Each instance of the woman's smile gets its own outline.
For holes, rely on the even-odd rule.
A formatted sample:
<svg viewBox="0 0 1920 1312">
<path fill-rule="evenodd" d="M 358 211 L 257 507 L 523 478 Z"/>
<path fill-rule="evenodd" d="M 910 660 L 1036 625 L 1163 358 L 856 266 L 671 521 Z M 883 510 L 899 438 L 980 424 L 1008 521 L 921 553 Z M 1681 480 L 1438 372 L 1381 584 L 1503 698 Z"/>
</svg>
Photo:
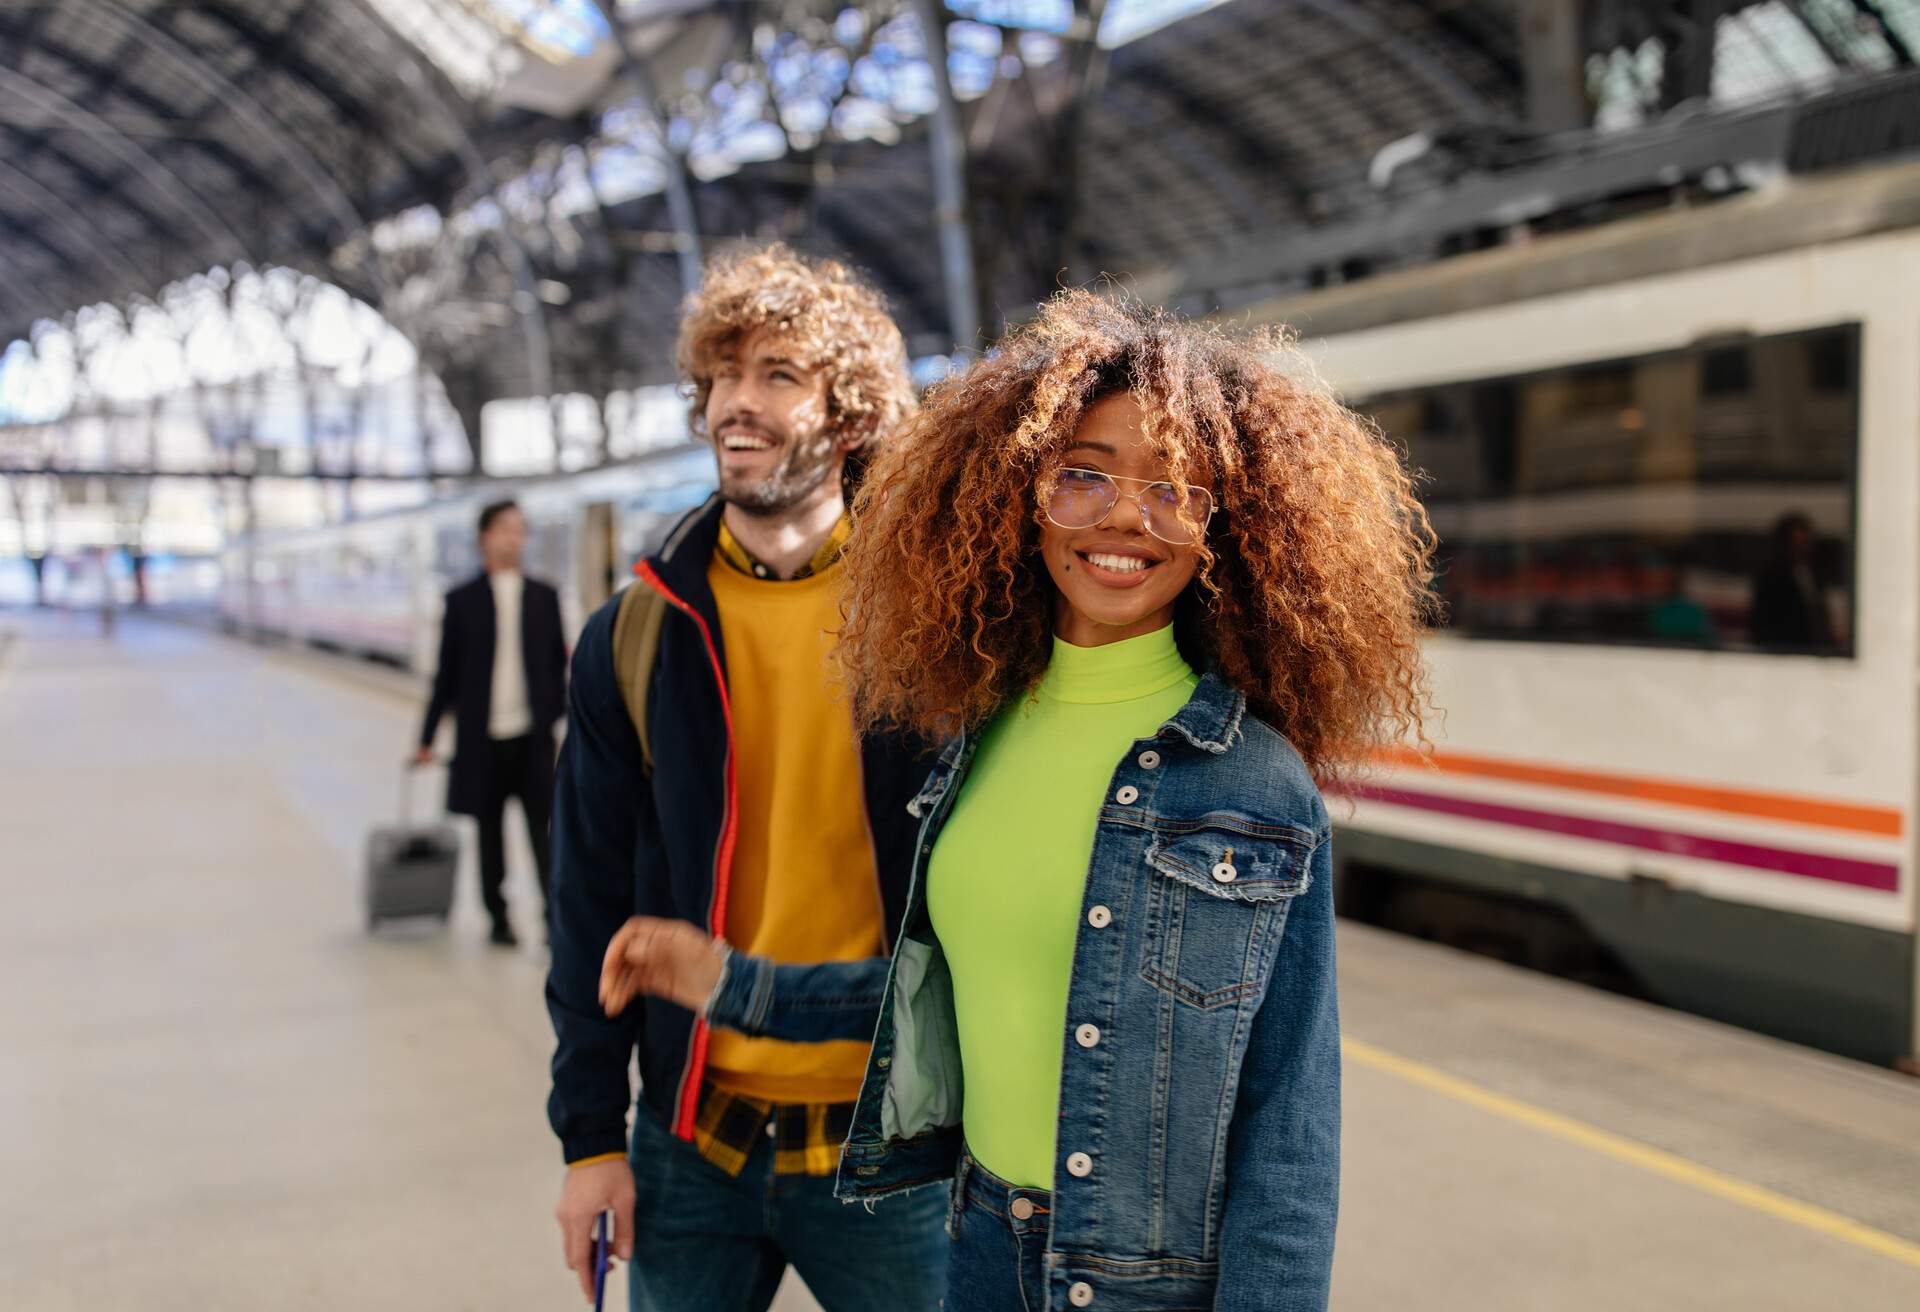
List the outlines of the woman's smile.
<svg viewBox="0 0 1920 1312">
<path fill-rule="evenodd" d="M 1164 558 L 1146 547 L 1137 545 L 1101 543 L 1073 547 L 1073 552 L 1083 564 L 1086 575 L 1090 580 L 1105 587 L 1128 589 L 1144 586 L 1154 570 L 1164 563 Z"/>
</svg>

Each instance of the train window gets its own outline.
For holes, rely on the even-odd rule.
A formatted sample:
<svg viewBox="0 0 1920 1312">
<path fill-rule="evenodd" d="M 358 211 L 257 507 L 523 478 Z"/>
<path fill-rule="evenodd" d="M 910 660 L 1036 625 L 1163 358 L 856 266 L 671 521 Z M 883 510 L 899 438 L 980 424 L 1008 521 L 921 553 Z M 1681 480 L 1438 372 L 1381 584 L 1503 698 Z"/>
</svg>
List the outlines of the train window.
<svg viewBox="0 0 1920 1312">
<path fill-rule="evenodd" d="M 1701 392 L 1707 395 L 1722 395 L 1732 393 L 1744 393 L 1751 390 L 1750 354 L 1744 345 L 1704 351 L 1701 361 Z"/>
<path fill-rule="evenodd" d="M 1857 343 L 1854 335 L 1835 333 L 1820 336 L 1808 344 L 1808 356 L 1811 375 L 1810 384 L 1813 389 L 1824 393 L 1848 392 L 1853 388 L 1857 369 L 1855 354 Z"/>
<path fill-rule="evenodd" d="M 1438 583 L 1453 631 L 1474 637 L 1850 655 L 1853 641 L 1854 498 L 1857 453 L 1859 328 L 1848 326 L 1380 395 L 1356 403 L 1408 451 L 1441 544 Z"/>
</svg>

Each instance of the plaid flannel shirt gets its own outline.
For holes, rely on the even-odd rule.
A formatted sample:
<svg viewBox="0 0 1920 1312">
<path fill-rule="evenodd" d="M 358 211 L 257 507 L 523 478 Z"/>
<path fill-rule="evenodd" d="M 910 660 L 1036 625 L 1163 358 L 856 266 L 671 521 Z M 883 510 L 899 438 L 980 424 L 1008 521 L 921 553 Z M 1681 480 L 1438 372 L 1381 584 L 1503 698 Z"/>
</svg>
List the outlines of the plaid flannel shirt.
<svg viewBox="0 0 1920 1312">
<path fill-rule="evenodd" d="M 772 1132 L 775 1175 L 831 1176 L 837 1172 L 842 1148 L 851 1127 L 855 1103 L 801 1104 L 773 1103 L 724 1090 L 710 1083 L 703 1084 L 693 1143 L 704 1159 L 729 1175 L 737 1177 L 760 1141 Z"/>
</svg>

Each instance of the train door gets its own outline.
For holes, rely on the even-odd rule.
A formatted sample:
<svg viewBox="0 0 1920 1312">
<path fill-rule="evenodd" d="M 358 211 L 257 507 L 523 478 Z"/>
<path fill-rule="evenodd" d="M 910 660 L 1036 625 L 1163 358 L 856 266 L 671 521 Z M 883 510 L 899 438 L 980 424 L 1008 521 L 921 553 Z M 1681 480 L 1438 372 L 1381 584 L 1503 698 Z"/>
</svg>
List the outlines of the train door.
<svg viewBox="0 0 1920 1312">
<path fill-rule="evenodd" d="M 585 507 L 578 547 L 577 574 L 584 613 L 591 614 L 614 593 L 619 554 L 613 504 L 605 501 L 590 503 Z"/>
</svg>

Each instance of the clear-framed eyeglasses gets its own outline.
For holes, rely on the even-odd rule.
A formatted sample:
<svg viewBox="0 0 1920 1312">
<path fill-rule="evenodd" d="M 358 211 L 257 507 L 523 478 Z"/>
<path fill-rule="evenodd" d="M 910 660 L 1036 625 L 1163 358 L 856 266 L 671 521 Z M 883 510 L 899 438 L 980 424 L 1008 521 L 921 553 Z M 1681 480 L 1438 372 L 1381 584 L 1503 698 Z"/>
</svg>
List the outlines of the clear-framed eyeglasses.
<svg viewBox="0 0 1920 1312">
<path fill-rule="evenodd" d="M 1105 522 L 1123 495 L 1134 501 L 1150 534 L 1172 546 L 1192 545 L 1204 532 L 1215 509 L 1213 494 L 1208 489 L 1189 484 L 1128 478 L 1089 468 L 1067 466 L 1052 472 L 1040 486 L 1041 505 L 1048 520 L 1062 529 L 1078 530 L 1096 527 Z"/>
</svg>

